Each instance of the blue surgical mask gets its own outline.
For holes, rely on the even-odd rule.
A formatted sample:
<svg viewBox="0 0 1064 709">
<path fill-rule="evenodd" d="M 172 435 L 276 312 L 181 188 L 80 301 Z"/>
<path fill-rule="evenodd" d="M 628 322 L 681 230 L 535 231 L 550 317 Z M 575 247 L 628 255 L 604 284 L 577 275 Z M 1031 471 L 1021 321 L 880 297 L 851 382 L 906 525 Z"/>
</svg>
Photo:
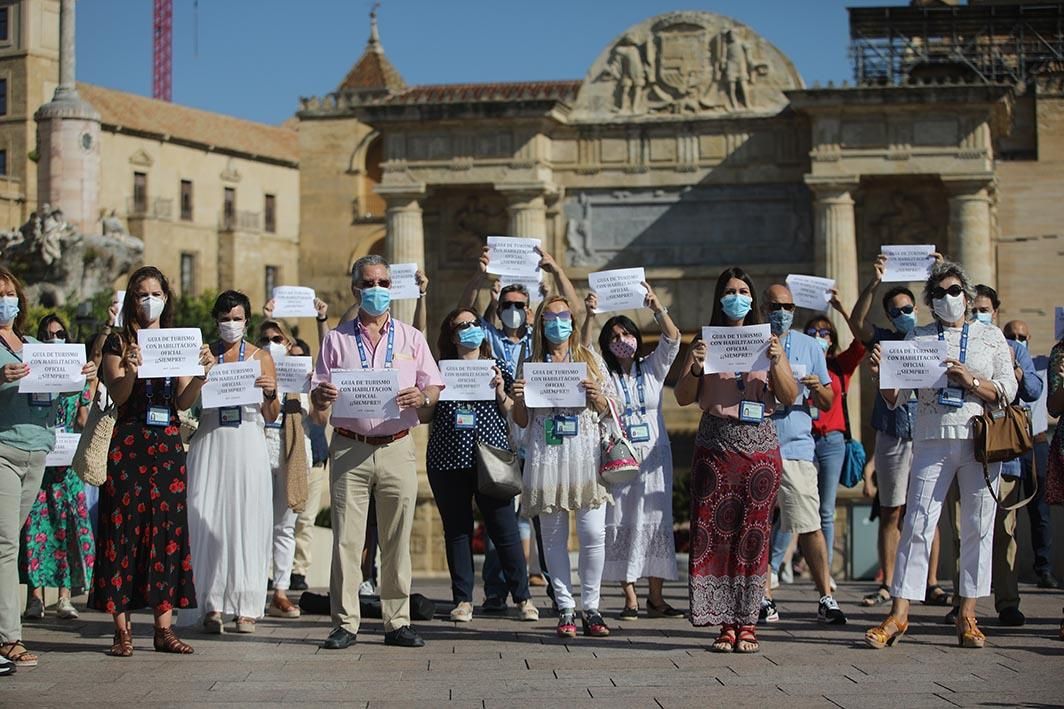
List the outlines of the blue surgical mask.
<svg viewBox="0 0 1064 709">
<path fill-rule="evenodd" d="M 0 322 L 5 324 L 13 322 L 17 317 L 20 311 L 19 300 L 16 296 L 5 296 L 0 298 Z"/>
<path fill-rule="evenodd" d="M 780 310 L 770 312 L 768 317 L 772 333 L 778 336 L 783 334 L 790 330 L 793 322 L 794 315 L 793 311 Z"/>
<path fill-rule="evenodd" d="M 990 325 L 992 322 L 992 314 L 984 312 L 974 312 L 974 319 L 979 322 Z"/>
<path fill-rule="evenodd" d="M 728 318 L 739 321 L 743 320 L 750 311 L 752 306 L 752 297 L 744 294 L 730 294 L 723 296 L 720 300 L 723 311 Z"/>
<path fill-rule="evenodd" d="M 823 352 L 827 353 L 830 347 L 830 340 L 820 337 L 815 338 Z"/>
<path fill-rule="evenodd" d="M 391 294 L 390 289 L 378 286 L 361 289 L 361 303 L 360 308 L 369 315 L 375 317 L 387 312 L 390 306 Z"/>
<path fill-rule="evenodd" d="M 1019 349 L 1026 350 L 1028 346 L 1028 342 L 1026 340 L 1020 341 L 1022 340 L 1010 340 L 1017 345 Z"/>
<path fill-rule="evenodd" d="M 544 320 L 544 334 L 549 341 L 554 344 L 561 344 L 569 339 L 573 331 L 572 319 L 563 319 Z"/>
<path fill-rule="evenodd" d="M 907 334 L 915 328 L 917 322 L 917 318 L 915 312 L 911 313 L 901 313 L 892 319 L 891 321 L 897 331 L 903 334 Z"/>
<path fill-rule="evenodd" d="M 459 332 L 459 344 L 469 349 L 476 349 L 480 347 L 485 337 L 483 329 L 479 327 L 474 326 L 465 328 Z"/>
</svg>

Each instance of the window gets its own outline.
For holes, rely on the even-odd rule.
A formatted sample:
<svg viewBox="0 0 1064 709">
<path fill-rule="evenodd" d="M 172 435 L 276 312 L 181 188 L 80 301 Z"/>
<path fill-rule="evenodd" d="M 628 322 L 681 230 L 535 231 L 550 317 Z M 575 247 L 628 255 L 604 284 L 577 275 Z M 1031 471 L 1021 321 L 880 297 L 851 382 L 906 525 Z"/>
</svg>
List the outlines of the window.
<svg viewBox="0 0 1064 709">
<path fill-rule="evenodd" d="M 275 196 L 271 194 L 266 194 L 264 205 L 264 228 L 267 233 L 276 233 L 276 203 Z"/>
<path fill-rule="evenodd" d="M 7 79 L 0 79 L 0 115 L 7 115 Z"/>
<path fill-rule="evenodd" d="M 147 211 L 147 204 L 148 200 L 147 191 L 147 177 L 146 173 L 138 172 L 134 172 L 133 199 L 133 212 L 137 214 L 145 214 Z"/>
<path fill-rule="evenodd" d="M 7 150 L 0 150 L 0 176 L 5 176 L 8 174 L 7 169 Z"/>
<path fill-rule="evenodd" d="M 275 266 L 265 266 L 265 294 L 267 298 L 273 297 L 272 296 L 273 289 L 278 285 L 279 277 L 279 268 Z"/>
<path fill-rule="evenodd" d="M 195 275 L 196 255 L 192 253 L 182 252 L 180 259 L 180 287 L 182 296 L 186 296 L 195 295 Z"/>
<path fill-rule="evenodd" d="M 191 181 L 187 180 L 181 180 L 180 185 L 180 218 L 184 221 L 193 221 L 193 186 Z"/>
<path fill-rule="evenodd" d="M 235 188 L 226 187 L 224 190 L 223 215 L 224 225 L 228 228 L 233 228 L 235 225 Z"/>
<path fill-rule="evenodd" d="M 9 17 L 10 7 L 2 7 L 0 10 L 0 41 L 6 41 L 10 39 L 9 32 Z"/>
</svg>

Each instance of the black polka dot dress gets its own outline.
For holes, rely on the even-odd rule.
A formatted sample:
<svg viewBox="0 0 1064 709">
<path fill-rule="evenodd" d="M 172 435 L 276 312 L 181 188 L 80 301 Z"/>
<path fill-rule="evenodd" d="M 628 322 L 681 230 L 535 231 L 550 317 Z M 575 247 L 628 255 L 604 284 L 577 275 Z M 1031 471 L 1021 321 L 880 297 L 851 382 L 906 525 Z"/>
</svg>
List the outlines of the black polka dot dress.
<svg viewBox="0 0 1064 709">
<path fill-rule="evenodd" d="M 495 447 L 511 450 L 508 433 L 508 421 L 495 399 L 488 401 L 439 401 L 436 405 L 434 418 L 427 448 L 427 466 L 429 470 L 438 471 L 462 470 L 476 468 L 475 445 L 478 440 Z M 476 411 L 476 425 L 475 429 L 459 429 L 455 427 L 456 412 L 460 409 Z M 504 361 L 496 358 L 496 363 L 502 373 L 505 389 L 509 392 L 514 381 Z"/>
</svg>

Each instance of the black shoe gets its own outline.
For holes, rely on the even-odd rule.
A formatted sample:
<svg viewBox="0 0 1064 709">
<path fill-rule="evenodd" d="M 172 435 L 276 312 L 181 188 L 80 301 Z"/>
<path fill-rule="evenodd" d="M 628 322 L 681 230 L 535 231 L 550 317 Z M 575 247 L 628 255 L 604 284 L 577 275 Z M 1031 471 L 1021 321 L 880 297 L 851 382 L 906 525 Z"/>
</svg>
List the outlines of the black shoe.
<svg viewBox="0 0 1064 709">
<path fill-rule="evenodd" d="M 481 607 L 482 612 L 489 613 L 505 613 L 507 610 L 507 603 L 505 598 L 493 597 L 486 597 Z"/>
<path fill-rule="evenodd" d="M 1058 589 L 1062 587 L 1061 583 L 1053 576 L 1052 572 L 1048 571 L 1039 575 L 1038 583 L 1037 584 L 1039 588 L 1050 589 Z"/>
<path fill-rule="evenodd" d="M 948 625 L 956 625 L 956 620 L 958 615 L 959 609 L 958 607 L 953 607 L 945 616 L 943 620 L 943 624 Z"/>
<path fill-rule="evenodd" d="M 1004 626 L 1019 627 L 1025 625 L 1025 615 L 1016 607 L 1006 608 L 999 612 L 999 622 Z"/>
<path fill-rule="evenodd" d="M 294 573 L 290 575 L 290 584 L 289 586 L 290 590 L 296 590 L 300 591 L 304 590 L 308 590 L 309 587 L 307 583 L 304 575 Z"/>
<path fill-rule="evenodd" d="M 345 649 L 356 643 L 357 639 L 357 634 L 350 632 L 343 628 L 335 628 L 321 646 L 323 649 Z"/>
<path fill-rule="evenodd" d="M 267 584 L 267 589 L 268 591 L 272 591 L 274 589 L 274 585 L 272 579 L 268 579 Z"/>
<path fill-rule="evenodd" d="M 638 609 L 626 606 L 622 610 L 618 615 L 618 619 L 623 621 L 630 620 L 636 620 L 639 618 Z"/>
<path fill-rule="evenodd" d="M 423 639 L 409 626 L 402 627 L 385 633 L 384 644 L 389 645 L 404 647 L 423 647 L 425 643 Z"/>
</svg>

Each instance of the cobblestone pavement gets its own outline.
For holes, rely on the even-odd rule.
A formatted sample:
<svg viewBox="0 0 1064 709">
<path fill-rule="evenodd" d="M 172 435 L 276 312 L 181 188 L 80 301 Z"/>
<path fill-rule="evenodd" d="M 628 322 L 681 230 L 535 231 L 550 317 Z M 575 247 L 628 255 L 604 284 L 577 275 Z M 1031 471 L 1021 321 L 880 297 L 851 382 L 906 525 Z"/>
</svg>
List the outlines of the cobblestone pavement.
<svg viewBox="0 0 1064 709">
<path fill-rule="evenodd" d="M 940 624 L 945 609 L 916 605 L 909 634 L 897 647 L 876 652 L 861 644 L 862 631 L 885 616 L 884 608 L 860 609 L 859 598 L 874 587 L 868 584 L 842 584 L 837 595 L 850 619 L 846 627 L 829 627 L 816 624 L 816 594 L 807 582 L 785 587 L 776 594 L 782 621 L 761 629 L 762 653 L 754 655 L 708 653 L 712 630 L 692 628 L 686 620 L 609 621 L 614 633 L 609 638 L 562 641 L 553 636 L 554 619 L 546 610 L 538 624 L 520 623 L 516 617 L 477 616 L 470 625 L 449 623 L 446 581 L 418 580 L 414 589 L 439 600 L 437 619 L 415 625 L 428 643 L 424 649 L 401 649 L 384 646 L 380 621 L 365 622 L 357 645 L 341 652 L 318 649 L 330 629 L 327 616 L 308 616 L 295 620 L 264 619 L 254 635 L 207 636 L 189 628 L 182 634 L 196 649 L 194 656 L 168 656 L 153 652 L 148 614 L 135 615 L 135 656 L 126 660 L 103 655 L 111 639 L 109 617 L 86 611 L 78 621 L 58 621 L 50 610 L 45 620 L 25 624 L 25 638 L 41 656 L 41 665 L 0 680 L 0 707 L 119 705 L 158 706 L 220 704 L 311 706 L 513 707 L 528 704 L 556 707 L 694 707 L 723 706 L 850 707 L 1047 706 L 1064 704 L 1064 642 L 1056 640 L 1064 593 L 1022 587 L 1025 628 L 999 628 L 989 600 L 979 603 L 989 643 L 984 651 L 958 649 L 952 628 Z M 686 607 L 686 586 L 681 582 L 666 585 L 666 597 L 676 607 Z M 603 598 L 608 618 L 622 607 L 618 589 L 610 588 Z M 549 605 L 541 588 L 535 590 L 541 610 Z"/>
</svg>

